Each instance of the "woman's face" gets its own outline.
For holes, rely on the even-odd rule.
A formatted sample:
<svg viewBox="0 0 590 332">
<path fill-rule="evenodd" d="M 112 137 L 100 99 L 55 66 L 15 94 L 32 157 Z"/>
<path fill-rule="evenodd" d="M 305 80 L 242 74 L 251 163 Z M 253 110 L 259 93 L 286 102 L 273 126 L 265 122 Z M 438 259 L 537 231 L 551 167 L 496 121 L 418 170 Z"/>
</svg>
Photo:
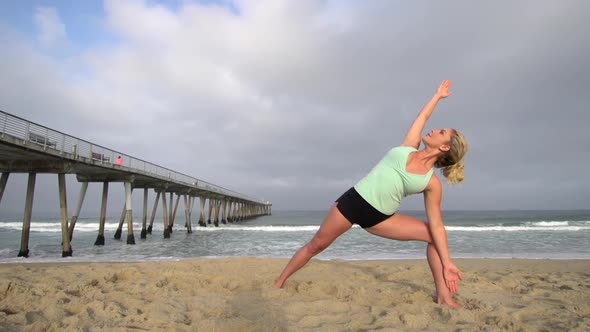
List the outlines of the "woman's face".
<svg viewBox="0 0 590 332">
<path fill-rule="evenodd" d="M 443 149 L 447 150 L 451 147 L 449 145 L 451 141 L 453 129 L 449 128 L 445 128 L 441 129 L 434 129 L 427 133 L 423 138 L 424 144 L 430 147 L 437 148 L 437 149 L 442 147 Z"/>
</svg>

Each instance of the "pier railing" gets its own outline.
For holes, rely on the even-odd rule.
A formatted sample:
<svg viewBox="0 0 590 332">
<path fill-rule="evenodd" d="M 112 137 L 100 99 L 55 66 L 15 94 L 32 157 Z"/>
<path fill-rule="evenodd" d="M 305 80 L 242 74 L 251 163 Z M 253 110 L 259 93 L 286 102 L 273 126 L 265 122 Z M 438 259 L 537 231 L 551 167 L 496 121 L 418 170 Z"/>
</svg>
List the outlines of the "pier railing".
<svg viewBox="0 0 590 332">
<path fill-rule="evenodd" d="M 13 115 L 0 110 L 0 140 L 7 141 L 4 136 L 8 135 L 21 140 L 23 144 L 35 144 L 41 146 L 48 153 L 61 155 L 65 158 L 69 156 L 74 156 L 74 160 L 80 160 L 76 157 L 82 157 L 101 164 L 116 164 L 118 157 L 122 158 L 121 166 L 129 167 L 129 170 L 182 184 L 191 187 L 246 201 L 262 204 L 266 204 L 270 202 L 252 198 L 247 196 L 200 179 L 169 169 L 103 146 L 60 132 Z"/>
</svg>

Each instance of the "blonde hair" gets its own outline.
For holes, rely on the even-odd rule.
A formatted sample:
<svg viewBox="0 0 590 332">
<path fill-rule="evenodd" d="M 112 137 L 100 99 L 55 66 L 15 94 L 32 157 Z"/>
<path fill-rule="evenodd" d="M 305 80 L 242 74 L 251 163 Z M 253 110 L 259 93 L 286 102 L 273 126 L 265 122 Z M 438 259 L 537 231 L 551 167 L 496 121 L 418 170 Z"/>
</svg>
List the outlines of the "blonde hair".
<svg viewBox="0 0 590 332">
<path fill-rule="evenodd" d="M 448 184 L 456 184 L 461 183 L 464 179 L 464 164 L 462 160 L 468 150 L 468 144 L 464 135 L 460 132 L 454 129 L 453 130 L 453 134 L 451 135 L 450 150 L 439 157 L 434 166 L 441 169 L 441 173 L 445 177 Z"/>
</svg>

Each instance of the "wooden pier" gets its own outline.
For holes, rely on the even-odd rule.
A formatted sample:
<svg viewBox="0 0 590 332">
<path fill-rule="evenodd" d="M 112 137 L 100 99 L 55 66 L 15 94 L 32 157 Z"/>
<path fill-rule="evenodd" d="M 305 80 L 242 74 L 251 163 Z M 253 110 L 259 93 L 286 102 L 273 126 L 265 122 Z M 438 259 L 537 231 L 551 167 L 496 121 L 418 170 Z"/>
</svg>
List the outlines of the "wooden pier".
<svg viewBox="0 0 590 332">
<path fill-rule="evenodd" d="M 268 201 L 258 200 L 211 183 L 148 162 L 60 132 L 7 113 L 0 111 L 0 196 L 1 201 L 10 173 L 28 173 L 28 180 L 19 256 L 28 257 L 29 253 L 28 245 L 35 186 L 36 174 L 41 173 L 57 174 L 61 219 L 62 240 L 63 246 L 62 257 L 72 256 L 72 249 L 70 243 L 89 183 L 94 182 L 102 183 L 102 197 L 97 238 L 94 245 L 104 245 L 104 234 L 109 184 L 113 182 L 123 183 L 125 191 L 125 200 L 115 238 L 120 240 L 125 220 L 127 221 L 127 244 L 135 244 L 133 225 L 132 192 L 137 189 L 143 189 L 142 227 L 140 236 L 143 240 L 151 233 L 158 207 L 161 203 L 164 226 L 163 238 L 169 238 L 172 231 L 181 197 L 184 207 L 186 231 L 192 234 L 192 225 L 191 220 L 195 199 L 199 199 L 200 206 L 199 225 L 204 227 L 211 223 L 213 214 L 213 225 L 237 222 L 258 216 L 271 214 L 272 204 Z M 77 203 L 70 220 L 66 191 L 66 174 L 75 174 L 81 186 Z M 150 188 L 155 194 L 148 225 L 148 203 Z"/>
</svg>

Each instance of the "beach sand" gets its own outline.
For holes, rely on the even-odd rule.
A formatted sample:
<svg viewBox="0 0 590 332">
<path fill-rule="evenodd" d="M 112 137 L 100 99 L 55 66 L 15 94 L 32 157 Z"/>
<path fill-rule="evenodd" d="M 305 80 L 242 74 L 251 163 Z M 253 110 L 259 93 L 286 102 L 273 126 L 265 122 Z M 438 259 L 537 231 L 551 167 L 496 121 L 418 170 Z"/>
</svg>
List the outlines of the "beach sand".
<svg viewBox="0 0 590 332">
<path fill-rule="evenodd" d="M 463 270 L 464 279 L 456 299 L 464 308 L 454 309 L 433 303 L 434 288 L 426 260 L 349 261 L 337 260 L 326 261 L 314 260 L 288 280 L 283 289 L 274 289 L 273 282 L 286 263 L 286 259 L 243 258 L 191 259 L 174 262 L 7 264 L 0 264 L 0 331 L 240 331 L 500 331 L 590 331 L 590 260 L 456 259 L 455 263 Z"/>
</svg>

